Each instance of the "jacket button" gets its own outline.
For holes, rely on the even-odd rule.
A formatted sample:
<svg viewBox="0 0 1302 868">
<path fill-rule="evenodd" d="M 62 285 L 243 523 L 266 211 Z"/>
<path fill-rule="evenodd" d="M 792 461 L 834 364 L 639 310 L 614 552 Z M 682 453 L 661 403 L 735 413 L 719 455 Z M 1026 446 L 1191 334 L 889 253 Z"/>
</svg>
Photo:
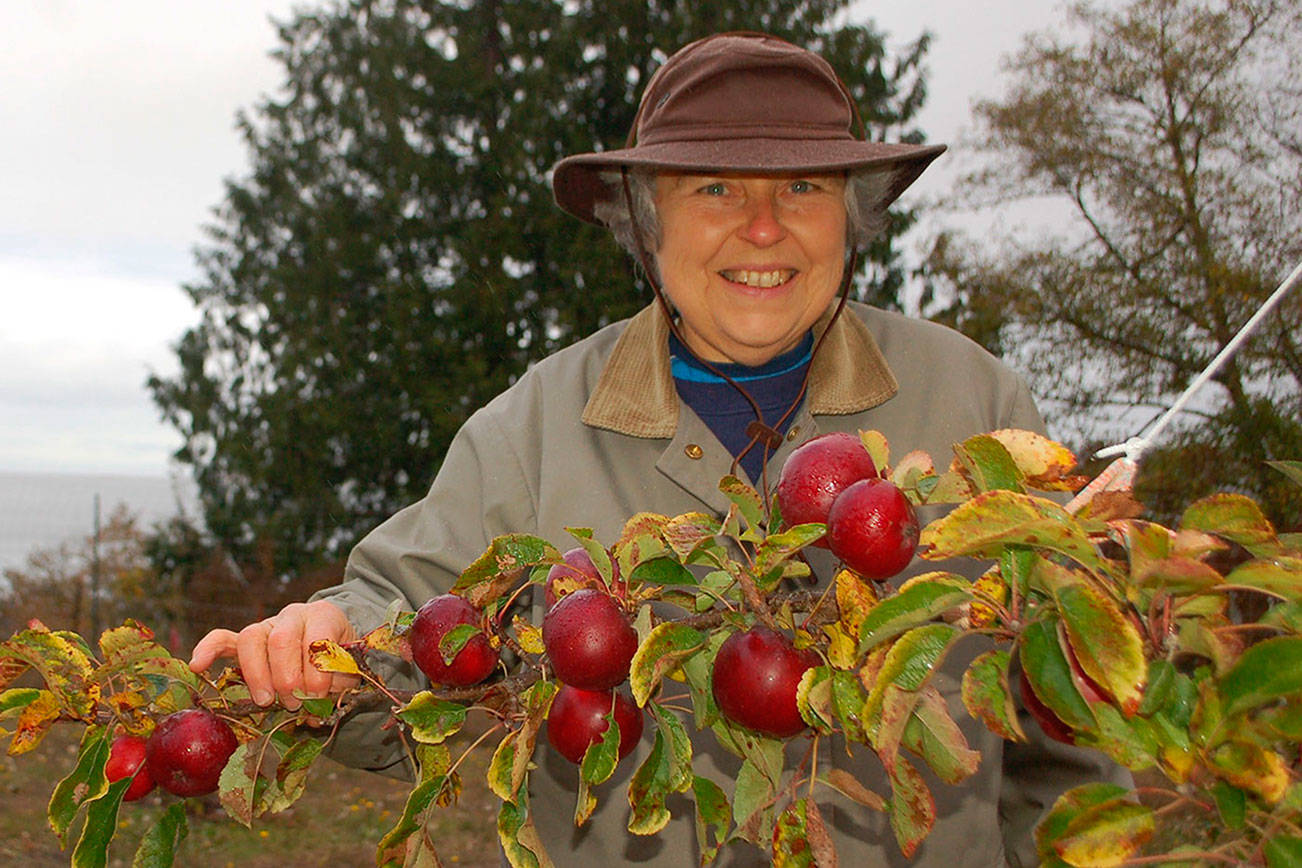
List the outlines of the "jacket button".
<svg viewBox="0 0 1302 868">
<path fill-rule="evenodd" d="M 788 431 L 787 438 L 788 441 L 794 441 L 798 436 L 800 431 L 799 427 L 793 427 Z"/>
<path fill-rule="evenodd" d="M 697 460 L 703 457 L 703 450 L 698 444 L 690 444 L 685 447 L 685 453 L 690 459 Z"/>
</svg>

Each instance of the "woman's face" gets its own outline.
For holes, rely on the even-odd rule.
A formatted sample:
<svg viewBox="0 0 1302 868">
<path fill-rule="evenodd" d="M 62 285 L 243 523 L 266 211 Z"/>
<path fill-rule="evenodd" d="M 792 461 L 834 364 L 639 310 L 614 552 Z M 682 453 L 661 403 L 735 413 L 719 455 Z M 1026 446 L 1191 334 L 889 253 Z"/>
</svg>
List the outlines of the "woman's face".
<svg viewBox="0 0 1302 868">
<path fill-rule="evenodd" d="M 656 257 L 663 288 L 681 316 L 680 326 L 685 342 L 697 355 L 709 361 L 758 365 L 795 346 L 836 296 L 843 271 L 846 239 L 845 178 L 841 175 L 702 175 L 663 173 L 657 177 L 655 200 L 661 227 L 661 241 Z"/>
</svg>

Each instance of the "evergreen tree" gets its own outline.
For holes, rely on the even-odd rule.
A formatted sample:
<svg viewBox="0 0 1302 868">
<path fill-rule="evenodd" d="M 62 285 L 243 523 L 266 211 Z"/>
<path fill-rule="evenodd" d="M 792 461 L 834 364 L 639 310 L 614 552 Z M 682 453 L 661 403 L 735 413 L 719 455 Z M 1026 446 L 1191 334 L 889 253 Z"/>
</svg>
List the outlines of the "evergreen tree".
<svg viewBox="0 0 1302 868">
<path fill-rule="evenodd" d="M 826 0 L 743 0 L 726 4 L 573 0 L 472 0 L 354 2 L 298 13 L 280 28 L 284 86 L 238 121 L 252 161 L 249 176 L 231 181 L 198 258 L 203 278 L 186 288 L 202 318 L 177 344 L 180 373 L 149 382 L 155 401 L 185 440 L 178 458 L 194 467 L 208 529 L 241 559 L 270 544 L 283 571 L 340 555 L 374 523 L 423 494 L 453 434 L 472 411 L 511 383 L 528 364 L 607 323 L 631 314 L 649 299 L 631 263 L 603 231 L 567 216 L 552 203 L 548 169 L 565 154 L 623 145 L 644 82 L 669 53 L 687 41 L 721 30 L 756 29 L 783 35 L 824 54 L 848 81 L 871 137 L 921 140 L 908 125 L 924 96 L 921 69 L 925 36 L 898 57 L 887 56 L 882 35 L 865 25 L 843 25 L 843 3 Z M 900 212 L 891 234 L 871 250 L 859 294 L 893 306 L 902 275 L 891 240 L 910 223 Z"/>
</svg>

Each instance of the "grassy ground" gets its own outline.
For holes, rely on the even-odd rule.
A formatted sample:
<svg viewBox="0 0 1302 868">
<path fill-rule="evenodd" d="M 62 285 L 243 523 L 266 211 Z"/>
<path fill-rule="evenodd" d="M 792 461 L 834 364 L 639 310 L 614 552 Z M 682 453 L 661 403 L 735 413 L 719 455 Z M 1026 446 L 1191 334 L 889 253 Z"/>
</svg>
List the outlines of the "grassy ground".
<svg viewBox="0 0 1302 868">
<path fill-rule="evenodd" d="M 410 788 L 405 783 L 349 769 L 323 759 L 313 771 L 303 797 L 285 813 L 257 819 L 251 831 L 230 819 L 212 796 L 207 800 L 190 800 L 187 818 L 189 833 L 177 854 L 176 865 L 197 868 L 316 868 L 363 868 L 374 865 L 375 845 L 401 815 Z M 47 824 L 46 809 L 53 786 L 74 767 L 80 728 L 59 725 L 35 751 L 18 757 L 0 756 L 0 865 L 43 868 L 68 865 L 75 834 L 65 852 Z M 448 865 L 494 868 L 500 864 L 495 826 L 497 802 L 482 781 L 489 751 L 479 750 L 463 768 L 463 792 L 457 804 L 441 810 L 432 828 L 441 858 Z M 139 838 L 175 798 L 156 790 L 141 801 L 124 805 L 119 817 L 119 829 L 111 847 L 109 866 L 129 866 Z"/>
</svg>

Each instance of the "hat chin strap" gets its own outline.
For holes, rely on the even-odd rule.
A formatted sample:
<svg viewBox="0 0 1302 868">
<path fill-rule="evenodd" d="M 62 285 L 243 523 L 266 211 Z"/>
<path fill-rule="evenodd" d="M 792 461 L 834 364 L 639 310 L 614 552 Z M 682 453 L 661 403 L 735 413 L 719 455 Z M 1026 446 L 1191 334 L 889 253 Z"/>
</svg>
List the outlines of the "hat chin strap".
<svg viewBox="0 0 1302 868">
<path fill-rule="evenodd" d="M 747 425 L 745 432 L 751 438 L 748 444 L 733 460 L 729 473 L 737 475 L 741 460 L 752 448 L 761 444 L 765 451 L 760 483 L 766 515 L 769 507 L 767 493 L 769 489 L 767 465 L 769 454 L 779 448 L 784 439 L 779 429 L 801 404 L 808 388 L 813 361 L 832 327 L 845 308 L 858 261 L 858 249 L 850 243 L 838 293 L 838 303 L 828 324 L 815 343 L 799 390 L 793 402 L 778 420 L 776 427 L 766 424 L 758 404 L 745 387 L 707 360 L 696 355 L 697 360 L 710 371 L 733 387 L 750 405 L 755 418 Z M 643 232 L 634 209 L 628 167 L 621 166 L 622 191 L 632 226 L 639 261 L 672 333 L 690 352 L 690 347 L 678 326 L 668 299 L 657 280 Z"/>
</svg>

